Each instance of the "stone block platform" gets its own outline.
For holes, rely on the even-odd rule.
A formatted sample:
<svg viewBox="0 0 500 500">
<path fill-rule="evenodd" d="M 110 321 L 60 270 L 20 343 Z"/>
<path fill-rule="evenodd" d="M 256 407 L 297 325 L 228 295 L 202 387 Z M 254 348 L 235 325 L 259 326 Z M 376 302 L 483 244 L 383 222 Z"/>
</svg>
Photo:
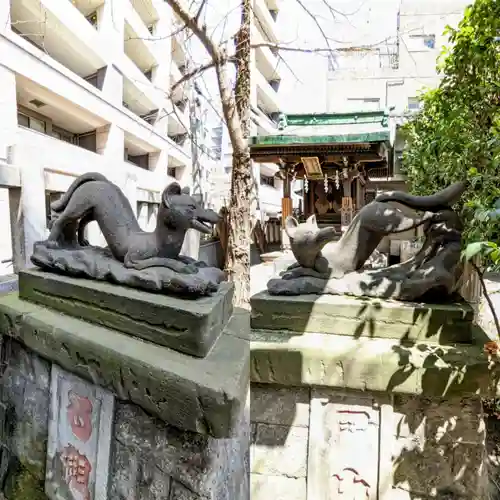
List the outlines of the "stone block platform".
<svg viewBox="0 0 500 500">
<path fill-rule="evenodd" d="M 231 309 L 232 286 L 224 284 L 214 296 L 189 301 L 145 292 L 137 292 L 117 286 L 29 271 L 21 274 L 19 291 L 0 297 L 0 375 L 0 484 L 6 500 L 73 500 L 80 497 L 92 500 L 248 500 L 249 439 L 248 389 L 249 375 L 249 317 L 247 312 Z M 70 467 L 75 461 L 82 465 L 78 470 Z"/>
<path fill-rule="evenodd" d="M 481 397 L 497 393 L 483 345 L 489 339 L 472 322 L 473 315 L 470 306 L 461 302 L 445 305 L 414 304 L 330 296 L 273 297 L 264 292 L 252 296 L 251 341 L 251 411 L 252 433 L 251 460 L 251 496 L 253 500 L 263 500 L 271 497 L 292 500 L 413 500 L 422 498 L 482 500 L 486 499 L 485 436 Z"/>
<path fill-rule="evenodd" d="M 457 343 L 471 343 L 474 330 L 472 322 L 474 315 L 472 307 L 463 301 L 440 305 L 394 302 L 375 299 L 363 299 L 345 296 L 326 295 L 322 296 L 308 295 L 287 297 L 271 295 L 265 291 L 252 296 L 252 328 L 260 330 L 275 330 L 292 333 L 320 333 L 342 335 L 357 338 L 378 338 L 399 339 L 403 341 L 437 341 L 442 344 Z"/>
<path fill-rule="evenodd" d="M 56 310 L 62 313 L 150 341 L 158 345 L 164 346 L 193 356 L 204 357 L 211 349 L 222 332 L 232 313 L 233 288 L 228 282 L 222 283 L 215 295 L 188 300 L 177 297 L 145 292 L 141 290 L 111 284 L 104 282 L 73 278 L 42 271 L 31 269 L 19 272 L 19 297 L 24 300 L 31 301 Z"/>
</svg>

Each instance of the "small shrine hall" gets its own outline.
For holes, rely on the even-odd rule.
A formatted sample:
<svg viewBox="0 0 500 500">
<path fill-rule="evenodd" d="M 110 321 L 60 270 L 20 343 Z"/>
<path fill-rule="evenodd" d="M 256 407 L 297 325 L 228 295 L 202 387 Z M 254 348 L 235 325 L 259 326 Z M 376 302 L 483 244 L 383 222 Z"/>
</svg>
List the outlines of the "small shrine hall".
<svg viewBox="0 0 500 500">
<path fill-rule="evenodd" d="M 319 225 L 334 225 L 344 229 L 351 221 L 357 210 L 374 198 L 378 189 L 400 189 L 405 186 L 399 179 L 394 186 L 393 165 L 395 127 L 390 127 L 388 111 L 365 111 L 349 113 L 281 115 L 277 133 L 272 135 L 250 137 L 250 157 L 256 162 L 277 164 L 280 169 L 277 175 L 283 179 L 282 211 L 282 221 L 292 213 L 292 185 L 294 180 L 303 179 L 303 203 L 301 220 L 315 214 Z"/>
</svg>

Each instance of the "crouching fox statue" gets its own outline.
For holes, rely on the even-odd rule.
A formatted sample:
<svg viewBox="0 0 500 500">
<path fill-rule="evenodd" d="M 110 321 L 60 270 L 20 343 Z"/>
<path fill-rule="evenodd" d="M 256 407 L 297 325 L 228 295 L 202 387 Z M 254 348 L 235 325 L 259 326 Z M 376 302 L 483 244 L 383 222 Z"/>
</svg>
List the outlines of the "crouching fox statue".
<svg viewBox="0 0 500 500">
<path fill-rule="evenodd" d="M 294 295 L 305 293 L 341 293 L 356 295 L 376 296 L 414 300 L 435 289 L 448 295 L 455 290 L 460 267 L 460 247 L 462 227 L 460 219 L 451 206 L 459 200 L 466 188 L 465 182 L 458 182 L 431 196 L 415 196 L 402 192 L 383 193 L 372 202 L 362 208 L 339 240 L 334 243 L 335 231 L 333 227 L 318 228 L 314 214 L 305 222 L 300 224 L 291 216 L 285 222 L 285 229 L 289 238 L 292 252 L 297 262 L 291 265 L 280 280 L 272 279 L 267 286 L 270 293 Z M 373 270 L 363 270 L 364 265 L 385 236 L 410 230 L 422 225 L 424 229 L 425 241 L 419 253 L 407 262 L 385 268 Z M 396 204 L 400 204 L 421 213 L 412 216 L 406 215 Z"/>
<path fill-rule="evenodd" d="M 148 282 L 145 288 L 161 289 L 165 284 L 162 275 L 170 284 L 173 271 L 176 281 L 180 279 L 178 275 L 191 275 L 200 279 L 200 269 L 210 269 L 202 262 L 180 255 L 187 229 L 194 229 L 203 233 L 211 233 L 213 224 L 219 222 L 219 217 L 214 211 L 204 208 L 191 196 L 188 188 L 181 189 L 180 185 L 174 182 L 167 186 L 161 195 L 156 226 L 152 233 L 141 229 L 131 205 L 121 189 L 101 174 L 92 172 L 83 175 L 76 179 L 61 198 L 51 204 L 51 216 L 50 233 L 47 241 L 35 243 L 32 261 L 43 269 L 56 270 L 74 276 L 82 274 L 88 278 L 105 279 L 129 285 Z M 91 247 L 84 238 L 86 226 L 93 221 L 97 222 L 107 244 L 107 248 Z M 220 282 L 222 271 L 211 274 L 217 275 L 216 284 Z M 151 285 L 151 280 L 156 281 L 156 285 Z"/>
</svg>

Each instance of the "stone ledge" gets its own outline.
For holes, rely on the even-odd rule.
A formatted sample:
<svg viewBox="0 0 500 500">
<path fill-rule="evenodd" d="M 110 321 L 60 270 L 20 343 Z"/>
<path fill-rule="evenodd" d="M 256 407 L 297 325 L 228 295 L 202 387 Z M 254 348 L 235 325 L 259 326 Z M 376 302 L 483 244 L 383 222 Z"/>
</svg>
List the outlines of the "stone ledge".
<svg viewBox="0 0 500 500">
<path fill-rule="evenodd" d="M 194 358 L 160 346 L 61 314 L 46 308 L 19 299 L 16 292 L 0 298 L 0 332 L 17 340 L 41 356 L 74 373 L 114 392 L 119 399 L 132 402 L 142 407 L 145 411 L 182 430 L 187 430 L 219 438 L 230 437 L 240 417 L 247 394 L 249 370 L 249 344 L 238 330 L 244 326 L 241 317 L 232 318 L 207 358 Z"/>
<path fill-rule="evenodd" d="M 471 306 L 465 303 L 457 303 L 445 305 L 437 305 L 417 303 L 409 303 L 372 299 L 362 299 L 344 296 L 327 295 L 319 296 L 314 295 L 292 296 L 273 296 L 266 292 L 261 292 L 251 298 L 252 313 L 251 318 L 252 329 L 277 330 L 301 333 L 312 332 L 359 337 L 385 338 L 415 341 L 437 342 L 441 344 L 459 343 L 470 343 L 474 341 L 472 325 L 474 312 Z"/>
<path fill-rule="evenodd" d="M 202 357 L 206 356 L 222 332 L 232 313 L 233 286 L 229 283 L 221 283 L 218 292 L 211 296 L 188 300 L 167 295 L 157 294 L 104 282 L 74 278 L 37 270 L 32 269 L 19 272 L 19 298 L 49 307 L 68 315 L 128 334 L 140 337 L 153 343 L 195 356 Z"/>
<path fill-rule="evenodd" d="M 353 338 L 340 335 L 313 333 L 298 335 L 282 332 L 253 330 L 251 334 L 251 382 L 268 383 L 290 386 L 326 386 L 346 389 L 420 395 L 432 397 L 456 394 L 465 395 L 491 395 L 489 388 L 491 372 L 481 346 L 441 346 L 430 343 L 421 343 L 406 347 L 396 340 L 384 339 Z"/>
</svg>

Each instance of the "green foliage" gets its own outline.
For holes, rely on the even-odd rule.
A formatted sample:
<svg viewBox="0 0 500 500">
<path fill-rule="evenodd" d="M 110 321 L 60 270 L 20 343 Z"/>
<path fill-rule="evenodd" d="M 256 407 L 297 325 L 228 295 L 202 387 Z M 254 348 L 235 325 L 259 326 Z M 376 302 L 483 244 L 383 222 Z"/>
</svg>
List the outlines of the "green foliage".
<svg viewBox="0 0 500 500">
<path fill-rule="evenodd" d="M 428 91 L 422 95 L 422 110 L 402 128 L 408 145 L 403 157 L 403 171 L 407 176 L 411 191 L 421 195 L 431 194 L 453 182 L 466 179 L 470 181 L 468 191 L 464 194 L 461 207 L 466 225 L 465 237 L 466 241 L 498 240 L 500 234 L 498 226 L 489 224 L 477 217 L 478 212 L 484 212 L 500 195 L 500 43 L 497 39 L 500 35 L 500 2 L 496 0 L 476 0 L 474 4 L 465 10 L 464 16 L 457 29 L 447 27 L 445 32 L 449 37 L 450 47 L 444 49 L 438 60 L 438 68 L 443 78 L 438 88 Z"/>
<path fill-rule="evenodd" d="M 500 271 L 500 247 L 496 242 L 484 240 L 486 241 L 476 241 L 468 243 L 461 255 L 465 261 L 470 261 L 479 256 L 482 263 L 483 270 Z M 484 232 L 488 232 L 493 233 L 499 229 L 500 225 L 500 198 L 493 204 L 493 208 L 489 210 L 481 209 L 476 210 L 472 219 L 472 227 L 480 226 L 484 228 Z"/>
</svg>

